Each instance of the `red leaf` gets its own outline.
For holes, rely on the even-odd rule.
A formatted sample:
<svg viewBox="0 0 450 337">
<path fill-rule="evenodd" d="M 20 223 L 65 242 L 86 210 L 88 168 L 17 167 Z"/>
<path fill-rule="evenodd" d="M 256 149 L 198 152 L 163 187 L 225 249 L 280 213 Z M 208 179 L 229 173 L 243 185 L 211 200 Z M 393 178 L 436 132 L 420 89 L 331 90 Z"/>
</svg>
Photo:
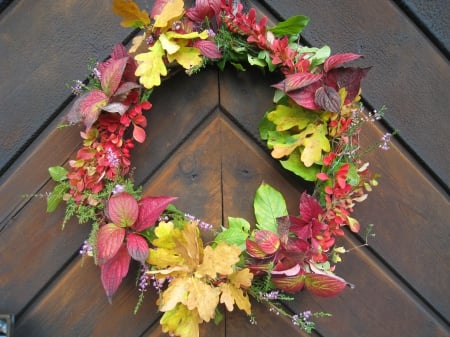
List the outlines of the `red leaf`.
<svg viewBox="0 0 450 337">
<path fill-rule="evenodd" d="M 211 18 L 215 15 L 219 13 L 221 8 L 221 0 L 196 0 L 194 8 L 190 8 L 186 11 L 186 16 L 190 19 L 195 22 L 203 22 L 205 19 L 205 17 Z"/>
<path fill-rule="evenodd" d="M 166 4 L 172 1 L 173 0 L 156 0 L 153 5 L 150 15 L 150 18 L 155 18 L 155 16 L 161 14 L 162 11 Z"/>
<path fill-rule="evenodd" d="M 263 259 L 267 257 L 267 255 L 256 242 L 249 239 L 246 239 L 246 250 L 248 254 L 252 257 L 259 259 Z"/>
<path fill-rule="evenodd" d="M 303 221 L 307 222 L 311 222 L 312 219 L 316 218 L 323 213 L 323 210 L 319 203 L 314 197 L 310 195 L 305 192 L 303 192 L 300 199 L 299 208 L 300 216 Z"/>
<path fill-rule="evenodd" d="M 102 108 L 107 104 L 109 100 L 107 96 L 102 90 L 94 89 L 88 93 L 80 103 L 80 112 L 85 125 L 88 130 L 94 123 L 97 120 Z"/>
<path fill-rule="evenodd" d="M 328 175 L 324 172 L 319 172 L 321 173 L 317 173 L 316 176 L 317 179 L 323 181 L 325 181 L 329 179 Z"/>
<path fill-rule="evenodd" d="M 108 60 L 108 64 L 101 73 L 101 86 L 106 95 L 110 97 L 113 95 L 119 86 L 126 66 L 128 61 L 128 56 L 120 59 L 112 59 Z"/>
<path fill-rule="evenodd" d="M 330 85 L 335 86 L 338 88 L 346 88 L 347 94 L 345 101 L 346 104 L 351 103 L 358 94 L 360 89 L 361 80 L 366 76 L 370 68 L 360 68 L 351 67 L 347 68 L 340 68 L 334 69 L 327 74 L 326 82 Z"/>
<path fill-rule="evenodd" d="M 100 227 L 97 236 L 97 257 L 100 263 L 106 262 L 115 256 L 122 245 L 125 235 L 125 229 L 117 226 L 113 224 L 107 224 Z"/>
<path fill-rule="evenodd" d="M 295 293 L 300 291 L 303 287 L 305 283 L 305 276 L 302 274 L 295 276 L 290 276 L 280 277 L 276 276 L 271 278 L 271 282 L 279 289 L 286 292 L 291 293 Z"/>
<path fill-rule="evenodd" d="M 125 245 L 122 245 L 117 254 L 113 258 L 109 260 L 105 263 L 100 266 L 101 270 L 101 280 L 105 291 L 107 296 L 110 303 L 112 302 L 112 297 L 118 288 L 121 283 L 123 279 L 127 274 L 129 269 L 130 257 L 126 248 Z"/>
<path fill-rule="evenodd" d="M 218 59 L 222 57 L 222 55 L 216 44 L 211 41 L 207 40 L 199 40 L 194 43 L 194 47 L 200 50 L 201 54 L 210 59 Z"/>
<path fill-rule="evenodd" d="M 307 274 L 305 278 L 305 284 L 307 289 L 316 296 L 327 297 L 335 296 L 336 295 L 343 291 L 347 283 L 341 278 L 336 276 L 320 274 Z"/>
<path fill-rule="evenodd" d="M 318 81 L 322 78 L 323 74 L 315 74 L 307 72 L 300 72 L 298 73 L 286 75 L 286 79 L 282 82 L 284 82 L 285 89 L 284 87 L 284 92 L 288 92 L 306 87 L 307 86 Z"/>
<path fill-rule="evenodd" d="M 128 251 L 132 258 L 143 263 L 144 263 L 147 258 L 149 252 L 149 248 L 148 243 L 141 235 L 133 233 L 129 233 L 131 234 L 128 234 L 126 239 L 127 243 L 127 247 Z"/>
<path fill-rule="evenodd" d="M 133 227 L 134 230 L 138 231 L 142 231 L 152 226 L 154 226 L 159 217 L 166 208 L 170 203 L 177 199 L 176 197 L 158 196 L 160 197 L 146 197 L 140 200 L 139 205 L 139 211 L 137 220 Z"/>
<path fill-rule="evenodd" d="M 113 59 L 122 59 L 120 58 L 128 57 L 129 55 L 126 49 L 121 43 L 117 43 L 114 47 L 112 52 L 110 55 L 112 60 Z"/>
<path fill-rule="evenodd" d="M 146 137 L 146 133 L 144 129 L 140 127 L 135 124 L 134 123 L 133 136 L 133 137 L 137 142 L 142 143 L 145 141 Z"/>
<path fill-rule="evenodd" d="M 315 93 L 315 97 L 314 99 L 316 104 L 320 107 L 326 110 L 339 113 L 341 108 L 341 99 L 339 93 L 333 88 L 329 86 L 324 85 L 324 86 L 317 89 Z"/>
<path fill-rule="evenodd" d="M 280 241 L 277 235 L 274 233 L 270 231 L 266 230 L 259 230 L 255 232 L 255 241 L 260 248 L 263 252 L 270 255 L 273 254 L 279 249 L 280 245 Z"/>
<path fill-rule="evenodd" d="M 341 53 L 343 54 L 338 54 L 328 57 L 324 64 L 323 68 L 325 72 L 327 72 L 345 63 L 359 58 L 363 56 L 362 55 L 351 53 Z"/>
<path fill-rule="evenodd" d="M 317 89 L 321 86 L 321 82 L 314 82 L 306 87 L 288 92 L 287 95 L 292 99 L 299 105 L 308 109 L 317 110 L 321 108 L 316 104 L 315 99 L 315 93 Z"/>
<path fill-rule="evenodd" d="M 138 203 L 135 198 L 131 195 L 125 192 L 118 194 L 114 195 L 108 200 L 107 209 L 108 215 L 112 222 L 118 226 L 123 227 L 129 227 L 133 225 L 136 221 L 138 217 L 139 209 Z"/>
</svg>

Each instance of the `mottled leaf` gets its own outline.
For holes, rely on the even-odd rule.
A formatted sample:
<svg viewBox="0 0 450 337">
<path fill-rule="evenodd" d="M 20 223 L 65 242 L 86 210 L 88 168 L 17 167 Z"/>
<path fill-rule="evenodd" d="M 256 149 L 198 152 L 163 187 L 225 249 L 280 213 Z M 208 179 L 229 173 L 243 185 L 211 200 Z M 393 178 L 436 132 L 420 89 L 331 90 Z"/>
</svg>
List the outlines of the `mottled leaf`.
<svg viewBox="0 0 450 337">
<path fill-rule="evenodd" d="M 255 241 L 264 253 L 269 254 L 269 255 L 273 254 L 279 249 L 280 245 L 280 241 L 278 235 L 271 231 L 265 230 L 259 230 L 255 231 L 254 236 Z"/>
<path fill-rule="evenodd" d="M 325 124 L 320 124 L 315 126 L 311 126 L 312 133 L 304 139 L 303 143 L 304 147 L 302 151 L 301 158 L 306 167 L 310 167 L 314 164 L 320 162 L 322 155 L 322 151 L 326 152 L 330 152 L 330 143 L 327 137 L 327 128 Z"/>
<path fill-rule="evenodd" d="M 88 93 L 80 103 L 80 113 L 87 129 L 89 129 L 94 123 L 97 120 L 102 108 L 107 105 L 109 99 L 106 94 L 102 90 L 94 89 Z"/>
<path fill-rule="evenodd" d="M 126 66 L 128 61 L 128 56 L 120 59 L 112 59 L 108 60 L 108 64 L 105 68 L 101 73 L 101 86 L 105 94 L 109 97 L 113 95 L 119 86 Z"/>
<path fill-rule="evenodd" d="M 303 287 L 305 283 L 305 276 L 301 274 L 302 275 L 292 276 L 275 276 L 271 278 L 271 282 L 275 285 L 276 288 L 286 292 L 289 293 L 295 293 L 300 291 Z"/>
</svg>

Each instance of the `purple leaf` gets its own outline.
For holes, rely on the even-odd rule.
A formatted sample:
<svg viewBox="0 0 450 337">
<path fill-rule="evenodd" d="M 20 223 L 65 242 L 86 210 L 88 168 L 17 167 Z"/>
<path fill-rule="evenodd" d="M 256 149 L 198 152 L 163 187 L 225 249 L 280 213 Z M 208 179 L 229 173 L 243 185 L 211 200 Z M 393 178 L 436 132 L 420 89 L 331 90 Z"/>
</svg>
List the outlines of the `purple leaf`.
<svg viewBox="0 0 450 337">
<path fill-rule="evenodd" d="M 131 234 L 128 234 L 126 239 L 127 243 L 127 249 L 129 253 L 133 259 L 142 262 L 140 263 L 144 263 L 147 258 L 149 252 L 149 248 L 148 243 L 141 235 L 133 233 L 129 233 Z"/>
<path fill-rule="evenodd" d="M 370 68 L 360 68 L 350 67 L 348 68 L 338 68 L 334 69 L 327 74 L 326 82 L 330 85 L 339 88 L 346 88 L 347 94 L 345 101 L 346 104 L 351 103 L 358 94 L 359 93 L 361 80 L 366 76 Z"/>
<path fill-rule="evenodd" d="M 286 93 L 292 99 L 299 105 L 308 109 L 317 110 L 321 108 L 316 104 L 315 99 L 315 93 L 317 89 L 321 86 L 321 82 L 314 82 L 306 87 Z"/>
<path fill-rule="evenodd" d="M 105 263 L 100 266 L 101 270 L 101 280 L 105 291 L 107 296 L 110 303 L 112 302 L 112 297 L 118 288 L 122 281 L 125 276 L 127 275 L 131 258 L 125 246 L 126 245 L 122 245 L 116 255 Z"/>
<path fill-rule="evenodd" d="M 341 106 L 341 100 L 338 92 L 333 88 L 329 86 L 324 86 L 317 89 L 315 93 L 315 103 L 323 109 L 326 110 L 339 113 Z"/>
<path fill-rule="evenodd" d="M 329 72 L 330 70 L 340 66 L 341 65 L 345 63 L 359 58 L 363 56 L 362 55 L 351 53 L 341 53 L 343 54 L 338 54 L 328 57 L 324 64 L 323 68 L 325 72 Z"/>
<path fill-rule="evenodd" d="M 135 89 L 140 88 L 140 85 L 138 83 L 132 82 L 126 82 L 122 83 L 116 91 L 115 90 L 114 96 L 127 95 L 131 90 Z"/>
<path fill-rule="evenodd" d="M 126 192 L 114 195 L 108 200 L 107 209 L 108 215 L 111 221 L 118 226 L 123 227 L 129 227 L 133 225 L 136 221 L 138 217 L 139 209 L 138 203 L 134 197 Z"/>
<path fill-rule="evenodd" d="M 89 93 L 84 93 L 84 94 L 76 98 L 69 111 L 66 118 L 69 123 L 74 124 L 81 122 L 83 118 L 82 119 L 81 108 L 81 104 L 88 94 Z"/>
<path fill-rule="evenodd" d="M 97 257 L 100 263 L 104 263 L 115 256 L 122 245 L 125 235 L 125 229 L 117 226 L 113 224 L 107 224 L 100 227 L 97 236 Z"/>
<path fill-rule="evenodd" d="M 139 211 L 137 220 L 133 227 L 134 230 L 138 231 L 142 231 L 150 227 L 154 226 L 159 217 L 166 208 L 170 203 L 177 199 L 176 197 L 158 196 L 160 197 L 145 197 L 139 201 Z"/>
</svg>

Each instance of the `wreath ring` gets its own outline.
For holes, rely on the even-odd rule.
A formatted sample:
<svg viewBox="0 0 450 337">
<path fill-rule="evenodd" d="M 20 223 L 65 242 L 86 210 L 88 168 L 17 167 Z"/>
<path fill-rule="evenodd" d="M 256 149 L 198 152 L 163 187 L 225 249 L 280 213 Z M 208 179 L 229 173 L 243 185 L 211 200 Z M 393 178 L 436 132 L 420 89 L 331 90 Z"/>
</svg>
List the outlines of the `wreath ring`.
<svg viewBox="0 0 450 337">
<path fill-rule="evenodd" d="M 376 175 L 370 172 L 363 155 L 373 148 L 388 149 L 391 135 L 387 134 L 370 149 L 362 149 L 358 141 L 362 125 L 381 119 L 382 112 L 365 113 L 360 101 L 360 83 L 370 69 L 342 66 L 362 56 L 351 53 L 331 55 L 328 47 L 310 48 L 299 45 L 299 36 L 309 19 L 298 14 L 269 28 L 266 17 L 258 18 L 254 7 L 245 13 L 242 6 L 226 0 L 197 1 L 194 7 L 185 9 L 183 0 L 156 0 L 150 14 L 142 10 L 131 0 L 113 0 L 113 11 L 122 18 L 121 26 L 140 28 L 142 33 L 135 37 L 128 52 L 121 44 L 116 45 L 108 60 L 93 64 L 87 82 L 76 81 L 72 89 L 77 96 L 67 116 L 68 124 L 83 124 L 82 145 L 67 167 L 51 166 L 49 172 L 56 185 L 47 198 L 47 211 L 52 212 L 64 201 L 66 209 L 63 225 L 74 215 L 80 223 L 92 223 L 91 233 L 81 249 L 82 256 L 91 256 L 101 271 L 101 281 L 109 301 L 128 272 L 131 259 L 140 262 L 137 310 L 151 282 L 159 294 L 158 307 L 163 314 L 160 322 L 164 332 L 183 337 L 199 336 L 199 323 L 220 320 L 220 306 L 231 312 L 236 306 L 252 318 L 249 296 L 267 304 L 271 310 L 290 317 L 293 323 L 309 333 L 315 326 L 310 318 L 329 314 L 305 312 L 295 315 L 288 314 L 277 301 L 289 299 L 304 288 L 318 296 L 335 296 L 350 284 L 334 273 L 336 265 L 347 250 L 337 245 L 336 240 L 345 234 L 344 227 L 359 233 L 360 223 L 351 216 L 356 203 L 364 201 L 372 187 L 376 185 Z M 246 219 L 229 217 L 227 226 L 215 233 L 213 241 L 205 245 L 200 231 L 212 230 L 212 226 L 174 207 L 175 198 L 167 196 L 143 196 L 141 188 L 133 185 L 130 150 L 138 143 L 145 142 L 146 112 L 152 108 L 151 92 L 174 72 L 183 69 L 191 76 L 211 64 L 216 64 L 222 71 L 228 63 L 239 70 L 254 66 L 269 72 L 279 72 L 283 79 L 275 84 L 274 105 L 265 113 L 259 126 L 260 138 L 266 142 L 273 158 L 279 160 L 283 168 L 314 184 L 314 193 L 300 195 L 298 214 L 289 215 L 283 194 L 264 182 L 255 193 L 254 208 L 257 224 L 253 227 Z"/>
</svg>

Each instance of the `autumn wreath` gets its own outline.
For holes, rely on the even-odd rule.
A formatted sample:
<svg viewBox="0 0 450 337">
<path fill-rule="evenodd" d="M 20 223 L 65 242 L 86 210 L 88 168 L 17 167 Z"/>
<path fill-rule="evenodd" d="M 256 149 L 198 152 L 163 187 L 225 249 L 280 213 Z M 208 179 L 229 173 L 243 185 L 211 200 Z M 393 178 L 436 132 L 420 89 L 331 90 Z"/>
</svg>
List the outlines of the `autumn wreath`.
<svg viewBox="0 0 450 337">
<path fill-rule="evenodd" d="M 365 114 L 360 103 L 360 82 L 369 69 L 341 66 L 361 57 L 351 53 L 331 55 L 329 47 L 311 48 L 300 45 L 299 36 L 309 19 L 299 14 L 268 28 L 266 17 L 258 19 L 254 8 L 245 13 L 242 5 L 227 0 L 197 0 L 194 7 L 185 10 L 183 0 L 156 0 L 150 14 L 142 10 L 131 0 L 113 0 L 113 11 L 123 18 L 122 26 L 142 29 L 128 50 L 118 43 L 107 61 L 93 64 L 87 82 L 77 81 L 73 87 L 76 98 L 67 116 L 67 124 L 83 123 L 82 146 L 66 167 L 56 166 L 48 169 L 56 185 L 47 198 L 47 209 L 50 213 L 64 200 L 66 209 L 64 224 L 74 215 L 80 223 L 92 223 L 92 232 L 80 251 L 83 255 L 92 257 L 101 270 L 101 281 L 110 301 L 129 270 L 131 258 L 140 262 L 138 305 L 150 283 L 159 293 L 158 307 L 163 314 L 160 322 L 164 332 L 179 336 L 199 336 L 199 323 L 220 319 L 220 304 L 230 311 L 236 306 L 252 318 L 250 296 L 268 304 L 271 310 L 290 317 L 294 324 L 309 332 L 315 327 L 310 316 L 326 314 L 306 312 L 295 315 L 286 312 L 277 300 L 287 298 L 305 288 L 319 297 L 339 294 L 349 283 L 334 274 L 335 266 L 346 249 L 336 245 L 336 239 L 344 234 L 345 225 L 354 233 L 360 230 L 359 222 L 351 216 L 355 203 L 365 200 L 376 180 L 363 157 L 367 149 L 360 149 L 359 136 L 362 124 L 381 118 L 380 112 Z M 176 198 L 164 196 L 145 196 L 132 182 L 130 151 L 136 143 L 145 141 L 146 113 L 152 106 L 149 99 L 152 92 L 174 69 L 183 69 L 191 75 L 212 64 L 222 69 L 228 64 L 240 70 L 252 66 L 281 74 L 283 80 L 275 84 L 274 106 L 266 112 L 260 124 L 260 135 L 283 168 L 314 184 L 314 194 L 302 193 L 297 214 L 289 215 L 282 195 L 268 184 L 262 184 L 255 193 L 254 208 L 257 224 L 253 228 L 246 219 L 231 218 L 210 244 L 204 246 L 200 232 L 209 229 L 209 225 L 178 209 L 172 204 Z M 389 134 L 377 146 L 388 149 Z"/>
</svg>

